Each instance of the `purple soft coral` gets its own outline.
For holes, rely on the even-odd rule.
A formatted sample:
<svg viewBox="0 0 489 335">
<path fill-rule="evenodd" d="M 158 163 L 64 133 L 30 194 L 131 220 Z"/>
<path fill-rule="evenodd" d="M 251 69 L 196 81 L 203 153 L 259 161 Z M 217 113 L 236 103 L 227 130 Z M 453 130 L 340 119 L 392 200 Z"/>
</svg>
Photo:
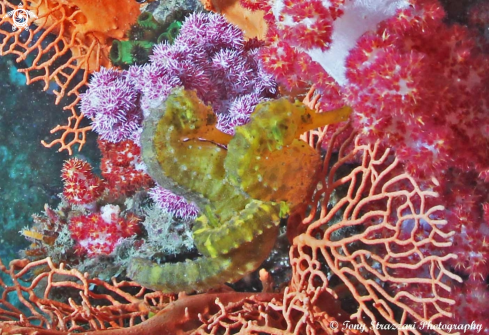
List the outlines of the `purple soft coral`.
<svg viewBox="0 0 489 335">
<path fill-rule="evenodd" d="M 150 190 L 148 193 L 158 207 L 163 209 L 172 215 L 186 219 L 195 219 L 199 212 L 197 206 L 192 203 L 188 203 L 185 198 L 177 195 L 165 189 L 158 185 Z"/>
<path fill-rule="evenodd" d="M 173 45 L 166 43 L 155 46 L 150 63 L 143 66 L 132 66 L 128 72 L 138 90 L 142 93 L 141 106 L 145 114 L 151 108 L 159 106 L 173 88 L 179 86 L 195 90 L 201 99 L 212 106 L 219 119 L 218 128 L 226 133 L 233 134 L 236 126 L 246 123 L 249 115 L 257 103 L 276 94 L 276 85 L 271 76 L 265 74 L 262 70 L 255 53 L 262 45 L 255 40 L 245 41 L 241 30 L 225 21 L 222 16 L 215 14 L 199 14 L 191 14 L 185 21 L 178 36 Z"/>
<path fill-rule="evenodd" d="M 81 107 L 86 116 L 92 118 L 93 129 L 104 139 L 113 142 L 119 142 L 125 139 L 130 139 L 138 143 L 143 115 L 147 115 L 150 109 L 159 107 L 174 87 L 182 86 L 189 90 L 195 90 L 200 99 L 211 105 L 218 118 L 218 129 L 229 134 L 234 134 L 235 127 L 247 123 L 250 115 L 259 102 L 276 95 L 276 84 L 271 76 L 263 71 L 256 54 L 263 44 L 256 39 L 245 41 L 241 30 L 229 23 L 219 14 L 192 14 L 186 19 L 174 44 L 163 43 L 155 46 L 149 63 L 143 66 L 131 66 L 128 71 L 120 71 L 112 69 L 103 69 L 92 77 L 89 90 L 82 97 Z M 161 207 L 180 217 L 193 218 L 199 213 L 195 206 L 187 203 L 184 198 L 179 197 L 157 186 L 149 192 L 154 201 Z"/>
<path fill-rule="evenodd" d="M 142 113 L 139 107 L 139 94 L 132 83 L 128 78 L 127 73 L 111 69 L 102 68 L 99 72 L 95 73 L 91 81 L 89 90 L 84 94 L 82 94 L 81 109 L 85 116 L 92 118 L 92 122 L 93 130 L 99 134 L 102 139 L 111 142 L 118 142 L 128 139 L 134 140 L 138 138 L 138 133 L 142 120 Z"/>
<path fill-rule="evenodd" d="M 187 89 L 196 91 L 200 99 L 212 106 L 218 117 L 218 129 L 232 135 L 235 127 L 247 123 L 251 113 L 259 102 L 276 95 L 276 84 L 271 76 L 263 71 L 257 57 L 257 52 L 263 44 L 255 39 L 245 41 L 241 30 L 228 22 L 219 14 L 191 14 L 183 24 L 179 35 L 173 44 L 163 43 L 155 46 L 149 63 L 143 66 L 131 66 L 128 71 L 120 71 L 112 69 L 103 69 L 93 75 L 88 92 L 82 95 L 81 109 L 87 117 L 92 118 L 93 129 L 105 140 L 119 142 L 126 139 L 137 140 L 144 111 L 146 115 L 151 108 L 156 108 L 164 101 L 174 87 L 183 86 Z"/>
</svg>

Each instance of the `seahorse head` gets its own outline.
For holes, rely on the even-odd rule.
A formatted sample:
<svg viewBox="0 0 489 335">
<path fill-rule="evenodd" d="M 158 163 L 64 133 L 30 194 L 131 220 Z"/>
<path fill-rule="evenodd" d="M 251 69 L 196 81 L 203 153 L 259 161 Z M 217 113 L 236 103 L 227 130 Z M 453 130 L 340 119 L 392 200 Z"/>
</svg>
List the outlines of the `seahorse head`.
<svg viewBox="0 0 489 335">
<path fill-rule="evenodd" d="M 168 96 L 168 102 L 166 105 L 165 118 L 181 136 L 192 135 L 201 128 L 215 127 L 216 121 L 216 117 L 211 107 L 205 106 L 197 99 L 189 98 L 184 92 L 183 88 L 178 88 L 173 91 L 171 95 Z"/>
</svg>

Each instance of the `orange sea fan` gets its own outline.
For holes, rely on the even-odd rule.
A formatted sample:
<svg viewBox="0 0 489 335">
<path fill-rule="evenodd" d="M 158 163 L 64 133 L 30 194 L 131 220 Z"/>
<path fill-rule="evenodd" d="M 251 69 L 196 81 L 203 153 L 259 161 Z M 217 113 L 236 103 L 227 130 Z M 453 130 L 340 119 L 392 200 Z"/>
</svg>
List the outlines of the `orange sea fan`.
<svg viewBox="0 0 489 335">
<path fill-rule="evenodd" d="M 68 125 L 55 127 L 50 133 L 62 131 L 60 138 L 48 144 L 43 142 L 45 146 L 50 147 L 56 144 L 61 144 L 60 150 L 67 150 L 72 153 L 71 145 L 78 143 L 80 150 L 85 142 L 85 136 L 90 127 L 79 128 L 83 116 L 74 109 L 79 100 L 80 89 L 88 82 L 88 76 L 91 72 L 99 70 L 101 66 L 111 67 L 108 55 L 113 39 L 124 39 L 125 31 L 135 23 L 140 12 L 140 5 L 134 0 L 29 0 L 19 0 L 23 10 L 29 10 L 38 17 L 29 21 L 30 27 L 28 31 L 21 29 L 12 30 L 12 18 L 5 14 L 20 8 L 10 0 L 0 0 L 1 11 L 0 16 L 0 55 L 15 54 L 17 62 L 26 61 L 28 67 L 18 70 L 26 75 L 27 84 L 39 81 L 44 82 L 44 90 L 48 90 L 51 82 L 55 82 L 59 88 L 52 91 L 56 96 L 57 105 L 65 95 L 75 97 L 65 108 L 71 111 L 72 115 L 68 119 Z"/>
<path fill-rule="evenodd" d="M 293 242 L 290 252 L 290 262 L 293 269 L 293 277 L 289 287 L 291 291 L 306 293 L 313 305 L 319 304 L 318 294 L 328 293 L 349 301 L 350 318 L 376 334 L 381 334 L 380 329 L 371 326 L 370 322 L 390 325 L 399 334 L 421 334 L 420 328 L 408 326 L 415 324 L 446 322 L 452 317 L 450 310 L 456 299 L 450 292 L 454 282 L 462 282 L 461 278 L 450 271 L 448 261 L 456 257 L 450 250 L 452 232 L 445 232 L 444 207 L 437 203 L 438 194 L 426 185 L 420 186 L 414 178 L 404 171 L 404 167 L 392 150 L 381 146 L 379 142 L 372 144 L 362 144 L 349 123 L 341 127 L 331 126 L 306 133 L 301 138 L 319 150 L 328 142 L 322 170 L 313 199 L 309 203 L 311 207 L 309 214 L 295 227 L 287 227 L 296 234 L 291 237 Z M 319 96 L 313 98 L 314 86 L 303 101 L 311 108 L 316 108 Z M 438 334 L 448 334 L 441 329 L 437 329 Z"/>
<path fill-rule="evenodd" d="M 148 319 L 149 314 L 157 312 L 174 300 L 174 296 L 151 292 L 143 288 L 136 283 L 124 281 L 118 282 L 113 280 L 110 284 L 99 279 L 93 279 L 74 269 L 70 270 L 54 264 L 48 258 L 33 262 L 26 260 L 13 260 L 7 269 L 0 260 L 0 271 L 8 275 L 12 282 L 9 286 L 0 278 L 2 293 L 0 300 L 0 334 L 49 334 L 48 329 L 68 332 L 106 329 L 110 327 L 118 328 L 127 325 L 132 326 Z M 9 298 L 14 294 L 18 294 L 19 304 L 15 305 L 10 303 Z M 23 283 L 29 282 L 28 287 Z"/>
<path fill-rule="evenodd" d="M 438 196 L 434 191 L 422 189 L 410 175 L 404 172 L 401 163 L 390 151 L 382 148 L 379 144 L 361 144 L 353 132 L 350 138 L 341 144 L 341 149 L 335 158 L 330 149 L 325 158 L 323 175 L 314 198 L 312 211 L 302 223 L 305 232 L 295 237 L 290 252 L 291 262 L 294 272 L 291 288 L 297 288 L 310 292 L 311 298 L 323 291 L 352 298 L 351 319 L 370 328 L 370 322 L 389 324 L 398 328 L 398 334 L 421 334 L 417 328 L 410 329 L 406 324 L 436 323 L 451 317 L 450 308 L 456 301 L 450 297 L 451 283 L 462 279 L 450 272 L 447 262 L 456 256 L 447 252 L 452 243 L 448 240 L 453 234 L 442 231 L 446 221 L 442 219 L 444 207 L 432 204 Z M 330 148 L 340 133 L 336 133 L 331 139 Z M 381 329 L 372 328 L 377 335 Z M 335 278 L 337 284 L 332 284 L 331 278 Z"/>
<path fill-rule="evenodd" d="M 275 293 L 264 292 L 260 293 L 227 291 L 218 293 L 208 293 L 189 296 L 183 295 L 179 296 L 148 291 L 133 281 L 118 281 L 113 278 L 111 283 L 95 279 L 74 269 L 68 270 L 63 265 L 57 266 L 47 257 L 39 261 L 13 260 L 7 268 L 0 262 L 0 271 L 9 276 L 13 280 L 11 284 L 0 279 L 0 334 L 49 335 L 67 335 L 75 332 L 102 335 L 106 333 L 113 335 L 180 334 L 215 334 L 222 330 L 227 330 L 230 335 L 241 330 L 245 333 L 279 334 L 284 335 L 300 334 L 306 326 L 314 327 L 315 323 L 322 323 L 324 327 L 338 319 L 317 308 L 310 310 L 311 304 L 307 304 L 308 295 L 295 292 Z M 330 296 L 323 295 L 322 303 L 327 305 L 337 308 Z M 16 306 L 10 302 L 14 295 L 18 296 L 19 302 Z M 358 335 L 359 331 L 345 331 L 346 335 Z M 342 334 L 331 330 L 325 334 Z M 348 314 L 344 313 L 341 321 L 346 320 Z"/>
</svg>

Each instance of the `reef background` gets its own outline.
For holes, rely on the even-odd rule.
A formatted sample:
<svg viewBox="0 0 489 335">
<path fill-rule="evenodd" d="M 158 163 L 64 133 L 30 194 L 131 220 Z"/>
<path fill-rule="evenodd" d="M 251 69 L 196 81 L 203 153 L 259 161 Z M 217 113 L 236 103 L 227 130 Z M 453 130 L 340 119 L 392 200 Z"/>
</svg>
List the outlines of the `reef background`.
<svg viewBox="0 0 489 335">
<path fill-rule="evenodd" d="M 60 153 L 53 149 L 48 149 L 42 146 L 41 140 L 48 140 L 49 131 L 54 125 L 66 122 L 66 111 L 62 110 L 63 103 L 57 106 L 53 104 L 53 95 L 48 92 L 43 92 L 41 84 L 25 85 L 25 75 L 17 72 L 17 65 L 13 56 L 0 57 L 0 203 L 0 257 L 6 263 L 15 258 L 19 258 L 18 251 L 27 247 L 30 243 L 18 233 L 23 227 L 32 225 L 32 214 L 41 212 L 45 204 L 56 207 L 59 202 L 57 195 L 62 191 L 62 182 L 58 174 L 64 161 L 69 157 L 67 153 Z M 99 153 L 96 147 L 96 136 L 89 136 L 86 146 L 81 155 L 74 154 L 74 156 L 82 156 L 95 166 L 99 165 Z"/>
</svg>

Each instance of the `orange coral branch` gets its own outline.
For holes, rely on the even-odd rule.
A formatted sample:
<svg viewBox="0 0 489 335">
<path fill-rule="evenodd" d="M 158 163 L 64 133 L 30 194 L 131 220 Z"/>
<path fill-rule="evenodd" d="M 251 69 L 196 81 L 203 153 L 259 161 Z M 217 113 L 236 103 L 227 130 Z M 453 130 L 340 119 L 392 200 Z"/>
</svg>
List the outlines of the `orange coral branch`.
<svg viewBox="0 0 489 335">
<path fill-rule="evenodd" d="M 74 5 L 67 5 L 60 2 L 49 0 L 28 1 L 22 0 L 21 3 L 25 9 L 30 10 L 38 15 L 35 24 L 31 24 L 28 32 L 19 29 L 15 31 L 0 30 L 1 41 L 0 46 L 0 55 L 13 54 L 18 56 L 16 60 L 18 62 L 25 60 L 30 56 L 34 56 L 32 63 L 26 68 L 18 70 L 26 74 L 27 84 L 38 81 L 44 81 L 44 90 L 48 90 L 52 80 L 59 85 L 59 90 L 52 90 L 56 95 L 56 105 L 65 94 L 78 96 L 80 87 L 86 84 L 88 73 L 98 70 L 102 64 L 106 66 L 110 64 L 107 56 L 109 45 L 102 44 L 92 36 L 82 36 L 75 28 L 81 24 L 76 21 L 81 11 L 72 9 Z M 0 24 L 12 24 L 11 19 L 3 16 L 7 12 L 16 9 L 15 5 L 6 0 L 0 2 L 2 10 L 2 18 Z M 82 68 L 87 71 L 82 78 L 75 81 L 75 77 Z M 67 94 L 66 92 L 70 84 L 76 84 Z M 106 51 L 100 56 L 101 48 Z"/>
<path fill-rule="evenodd" d="M 60 148 L 57 150 L 60 151 L 67 150 L 70 156 L 73 153 L 72 148 L 74 144 L 78 144 L 78 151 L 82 151 L 81 150 L 86 141 L 86 133 L 92 129 L 91 125 L 80 128 L 80 124 L 84 117 L 84 113 L 77 114 L 76 109 L 76 105 L 80 99 L 79 97 L 68 107 L 72 114 L 69 118 L 68 116 L 67 124 L 62 126 L 58 125 L 49 132 L 52 134 L 62 130 L 62 133 L 60 137 L 48 143 L 43 140 L 41 142 L 45 147 L 50 148 L 55 145 L 60 144 Z M 70 140 L 70 135 L 72 137 Z"/>
<path fill-rule="evenodd" d="M 8 270 L 0 261 L 0 270 L 9 275 L 14 283 L 10 286 L 0 280 L 3 289 L 0 301 L 0 334 L 10 334 L 65 335 L 70 332 L 77 331 L 95 335 L 104 334 L 120 335 L 171 334 L 212 334 L 227 330 L 249 329 L 251 331 L 290 335 L 313 329 L 318 322 L 323 322 L 327 328 L 329 321 L 342 320 L 329 316 L 342 314 L 344 319 L 347 315 L 331 301 L 332 297 L 323 295 L 320 300 L 328 306 L 327 310 L 314 308 L 305 293 L 298 293 L 287 289 L 284 293 L 240 293 L 236 292 L 210 293 L 191 296 L 180 296 L 177 301 L 173 301 L 175 297 L 157 292 L 149 292 L 134 282 L 117 282 L 114 278 L 110 284 L 96 278 L 92 279 L 76 270 L 66 270 L 63 265 L 57 266 L 48 258 L 39 261 L 17 260 L 11 262 Z M 8 296 L 13 293 L 18 296 L 22 307 L 16 307 L 9 303 Z M 71 295 L 67 303 L 56 300 L 57 291 L 65 298 Z M 21 285 L 22 281 L 28 282 L 29 286 Z M 347 334 L 358 334 L 358 332 L 347 332 Z M 156 314 L 148 319 L 149 313 Z M 37 272 L 33 278 L 28 277 Z M 136 321 L 143 321 L 136 325 Z"/>
<path fill-rule="evenodd" d="M 443 317 L 451 317 L 448 306 L 455 302 L 448 297 L 451 280 L 462 281 L 459 277 L 451 273 L 447 268 L 446 262 L 456 256 L 452 254 L 433 254 L 430 250 L 443 250 L 451 245 L 449 238 L 453 233 L 445 233 L 441 229 L 446 222 L 442 217 L 443 206 L 429 206 L 438 195 L 430 190 L 423 190 L 409 174 L 405 173 L 398 159 L 393 156 L 389 149 L 383 149 L 378 143 L 369 145 L 361 144 L 350 129 L 350 137 L 342 143 L 337 158 L 333 158 L 335 142 L 342 132 L 348 131 L 348 124 L 331 136 L 320 182 L 313 200 L 311 214 L 301 223 L 307 227 L 305 232 L 294 239 L 290 254 L 294 275 L 291 286 L 300 289 L 315 287 L 334 294 L 326 274 L 328 270 L 342 281 L 358 304 L 357 310 L 351 317 L 363 325 L 366 318 L 375 322 L 377 312 L 389 323 L 401 327 L 409 320 L 435 323 Z M 418 330 L 398 330 L 403 334 L 411 332 L 419 335 Z M 343 168 L 348 165 L 352 172 L 346 173 Z M 399 318 L 394 317 L 396 310 L 402 312 Z M 371 302 L 377 311 L 372 311 Z"/>
<path fill-rule="evenodd" d="M 83 274 L 76 270 L 65 270 L 63 263 L 58 267 L 48 258 L 42 260 L 31 262 L 27 260 L 15 260 L 11 262 L 8 270 L 0 261 L 0 270 L 9 275 L 13 282 L 10 286 L 0 280 L 3 289 L 0 301 L 0 329 L 5 330 L 14 327 L 21 329 L 34 329 L 38 331 L 43 329 L 58 330 L 62 332 L 87 330 L 87 326 L 91 329 L 98 330 L 113 327 L 123 327 L 126 322 L 131 326 L 147 319 L 150 312 L 156 313 L 173 300 L 173 296 L 160 293 L 151 293 L 134 282 L 117 282 L 114 278 L 110 284 L 99 279 L 90 279 L 87 274 Z M 22 307 L 14 307 L 8 300 L 8 296 L 13 293 L 17 295 Z M 55 296 L 61 293 L 65 297 L 72 293 L 68 303 L 55 300 Z M 28 286 L 22 285 L 22 282 L 29 282 Z M 35 277 L 30 278 L 34 273 L 39 273 Z M 126 290 L 137 290 L 131 293 Z M 26 307 L 30 313 L 26 315 Z M 91 289 L 97 286 L 97 291 Z"/>
<path fill-rule="evenodd" d="M 54 82 L 58 88 L 53 90 L 57 104 L 66 96 L 75 98 L 70 104 L 63 108 L 71 111 L 72 115 L 65 126 L 56 126 L 50 133 L 62 131 L 61 138 L 48 143 L 42 142 L 47 148 L 57 144 L 61 145 L 59 151 L 68 150 L 72 155 L 72 146 L 79 143 L 79 151 L 85 142 L 85 136 L 90 127 L 78 128 L 82 115 L 76 112 L 75 107 L 79 99 L 80 91 L 87 83 L 89 74 L 100 69 L 101 66 L 110 67 L 109 52 L 113 39 L 124 39 L 124 33 L 137 19 L 140 6 L 135 0 L 104 1 L 82 0 L 37 0 L 33 1 L 21 0 L 24 9 L 32 11 L 38 18 L 31 24 L 29 32 L 19 29 L 11 31 L 12 19 L 4 14 L 17 8 L 8 0 L 0 0 L 1 11 L 0 16 L 0 26 L 7 27 L 0 29 L 0 55 L 15 54 L 17 62 L 28 61 L 27 67 L 18 70 L 26 75 L 27 84 L 39 81 L 44 82 L 44 91 L 48 90 Z M 67 134 L 73 134 L 75 138 L 71 141 L 66 140 Z"/>
<path fill-rule="evenodd" d="M 280 296 L 280 294 L 264 293 L 229 292 L 225 293 L 203 294 L 185 297 L 181 298 L 170 304 L 157 314 L 147 321 L 131 328 L 104 331 L 103 334 L 114 335 L 154 334 L 171 335 L 185 334 L 185 329 L 194 333 L 200 333 L 194 330 L 202 323 L 202 319 L 204 315 L 213 315 L 217 313 L 217 310 L 225 311 L 228 306 L 247 300 L 256 303 L 263 301 L 269 301 Z M 103 333 L 94 332 L 90 332 L 89 335 L 97 335 Z M 210 328 L 206 323 L 202 328 Z"/>
</svg>

